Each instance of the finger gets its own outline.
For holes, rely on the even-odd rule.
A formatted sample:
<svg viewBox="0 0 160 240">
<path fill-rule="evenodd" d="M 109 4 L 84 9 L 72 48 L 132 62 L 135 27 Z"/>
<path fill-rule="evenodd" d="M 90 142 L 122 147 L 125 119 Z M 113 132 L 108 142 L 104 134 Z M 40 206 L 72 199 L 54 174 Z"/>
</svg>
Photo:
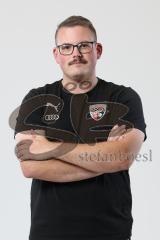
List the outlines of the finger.
<svg viewBox="0 0 160 240">
<path fill-rule="evenodd" d="M 26 143 L 24 143 L 24 140 L 23 140 L 19 142 L 16 144 L 16 147 L 18 147 Z"/>
<path fill-rule="evenodd" d="M 115 141 L 114 137 L 110 137 L 106 140 L 110 142 Z"/>
<path fill-rule="evenodd" d="M 116 129 L 111 131 L 107 140 L 108 141 L 115 141 L 119 140 L 119 138 L 120 136 L 125 134 L 126 132 L 125 126 L 124 125 L 117 128 L 114 128 Z"/>
<path fill-rule="evenodd" d="M 17 158 L 20 158 L 23 151 L 23 150 L 22 146 L 17 147 L 16 145 L 15 150 L 15 154 Z M 21 149 L 20 150 L 20 148 L 21 148 Z"/>
<path fill-rule="evenodd" d="M 124 134 L 126 133 L 126 129 L 120 129 L 119 132 L 116 133 L 116 136 L 119 137 Z"/>
<path fill-rule="evenodd" d="M 111 131 L 117 129 L 118 128 L 118 124 L 117 124 L 114 126 L 113 127 L 111 130 Z"/>
<path fill-rule="evenodd" d="M 22 160 L 27 160 L 31 159 L 31 155 L 28 151 L 27 149 L 27 151 L 25 150 L 23 151 L 19 151 L 17 154 L 18 158 Z"/>
<path fill-rule="evenodd" d="M 37 135 L 36 130 L 33 130 L 32 128 L 31 132 L 32 138 L 35 139 L 36 139 Z"/>
<path fill-rule="evenodd" d="M 117 126 L 119 127 L 114 130 L 114 131 L 118 131 L 122 129 L 125 129 L 127 127 L 124 125 L 120 125 L 122 126 Z"/>
<path fill-rule="evenodd" d="M 19 150 L 15 152 L 17 158 L 20 159 L 18 158 L 23 159 L 26 155 L 28 159 L 30 153 L 28 148 L 26 149 Z"/>
<path fill-rule="evenodd" d="M 22 159 L 23 155 L 21 152 L 18 152 L 16 155 L 16 156 L 20 161 Z"/>
<path fill-rule="evenodd" d="M 21 146 L 25 144 L 30 144 L 30 146 L 33 142 L 33 141 L 29 139 L 26 139 L 21 141 L 15 146 L 17 147 Z"/>
<path fill-rule="evenodd" d="M 110 132 L 111 136 L 114 136 L 121 135 L 119 134 L 125 130 L 125 125 L 121 125 L 123 126 L 119 126 L 119 127 L 115 129 Z"/>
<path fill-rule="evenodd" d="M 118 141 L 120 141 L 124 139 L 126 135 L 125 134 L 121 136 L 118 138 Z"/>
<path fill-rule="evenodd" d="M 27 140 L 22 143 L 21 144 L 17 144 L 15 148 L 15 152 L 18 152 L 20 150 L 27 149 L 28 148 L 29 149 L 32 143 L 32 141 L 28 140 L 30 141 Z"/>
<path fill-rule="evenodd" d="M 116 137 L 109 137 L 107 141 L 117 141 L 119 138 L 119 136 L 114 136 Z"/>
<path fill-rule="evenodd" d="M 25 144 L 18 147 L 16 147 L 16 152 L 21 151 L 22 149 L 22 151 L 26 149 L 28 149 L 29 152 L 30 146 L 29 144 Z"/>
<path fill-rule="evenodd" d="M 21 155 L 28 154 L 29 156 L 30 152 L 30 144 L 23 144 L 25 145 L 20 145 L 18 148 L 16 145 L 15 152 L 15 153 L 18 158 L 21 157 L 23 156 Z"/>
<path fill-rule="evenodd" d="M 116 131 L 119 127 L 120 126 L 116 125 L 111 129 L 111 133 L 112 132 Z"/>
<path fill-rule="evenodd" d="M 17 154 L 22 160 L 43 160 L 45 157 L 44 153 L 36 154 L 30 152 L 28 148 L 20 150 L 19 151 Z"/>
</svg>

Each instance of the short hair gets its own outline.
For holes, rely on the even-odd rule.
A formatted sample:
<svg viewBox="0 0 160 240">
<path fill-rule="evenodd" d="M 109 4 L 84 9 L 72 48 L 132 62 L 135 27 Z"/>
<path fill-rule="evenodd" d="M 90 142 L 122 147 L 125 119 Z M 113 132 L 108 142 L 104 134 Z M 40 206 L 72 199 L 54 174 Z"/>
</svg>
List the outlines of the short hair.
<svg viewBox="0 0 160 240">
<path fill-rule="evenodd" d="M 96 31 L 91 21 L 86 18 L 85 18 L 81 16 L 77 16 L 73 15 L 74 16 L 71 16 L 66 19 L 58 25 L 55 33 L 55 42 L 56 44 L 58 32 L 60 28 L 64 27 L 68 27 L 81 26 L 88 28 L 94 35 L 95 39 L 96 42 L 97 40 L 97 36 Z"/>
</svg>

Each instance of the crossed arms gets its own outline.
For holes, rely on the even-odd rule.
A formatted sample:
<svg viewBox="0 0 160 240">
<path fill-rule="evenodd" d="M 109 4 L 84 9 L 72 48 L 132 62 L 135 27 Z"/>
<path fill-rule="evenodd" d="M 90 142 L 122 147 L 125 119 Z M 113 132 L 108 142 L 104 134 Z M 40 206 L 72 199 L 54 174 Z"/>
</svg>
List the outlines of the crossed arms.
<svg viewBox="0 0 160 240">
<path fill-rule="evenodd" d="M 129 169 L 140 149 L 144 139 L 144 133 L 139 130 L 134 128 L 130 131 L 126 132 L 123 126 L 119 127 L 115 126 L 112 130 L 107 141 L 96 143 L 92 146 L 87 144 L 78 144 L 72 149 L 72 143 L 63 143 L 64 149 L 71 147 L 72 150 L 67 152 L 65 154 L 58 156 L 54 150 L 62 143 L 52 142 L 48 141 L 44 136 L 37 134 L 33 131 L 17 133 L 16 138 L 17 144 L 16 149 L 16 153 L 17 157 L 20 161 L 20 163 L 24 176 L 28 178 L 34 178 L 48 181 L 59 182 L 68 182 L 81 180 L 89 178 L 95 177 L 102 174 L 120 171 Z"/>
</svg>

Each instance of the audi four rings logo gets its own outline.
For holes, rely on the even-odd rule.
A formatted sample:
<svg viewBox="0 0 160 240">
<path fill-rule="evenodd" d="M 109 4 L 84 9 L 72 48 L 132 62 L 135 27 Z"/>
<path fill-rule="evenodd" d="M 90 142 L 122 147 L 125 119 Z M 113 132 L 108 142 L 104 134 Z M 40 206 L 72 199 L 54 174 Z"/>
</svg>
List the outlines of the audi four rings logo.
<svg viewBox="0 0 160 240">
<path fill-rule="evenodd" d="M 45 115 L 45 119 L 46 121 L 57 120 L 59 119 L 59 115 L 55 114 L 51 114 L 53 115 Z"/>
</svg>

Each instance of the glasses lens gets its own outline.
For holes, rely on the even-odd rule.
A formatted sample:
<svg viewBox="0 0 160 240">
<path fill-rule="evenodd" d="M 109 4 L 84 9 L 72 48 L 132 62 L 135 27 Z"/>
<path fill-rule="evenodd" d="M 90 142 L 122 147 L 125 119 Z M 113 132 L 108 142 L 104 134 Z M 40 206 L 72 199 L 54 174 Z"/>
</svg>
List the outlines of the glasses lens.
<svg viewBox="0 0 160 240">
<path fill-rule="evenodd" d="M 80 43 L 79 46 L 79 51 L 82 53 L 88 53 L 92 51 L 92 48 L 93 44 L 88 42 L 83 42 L 85 43 Z"/>
<path fill-rule="evenodd" d="M 63 45 L 62 45 L 59 47 L 60 51 L 60 53 L 64 55 L 68 55 L 72 53 L 73 49 L 73 45 L 69 44 L 65 44 Z"/>
</svg>

